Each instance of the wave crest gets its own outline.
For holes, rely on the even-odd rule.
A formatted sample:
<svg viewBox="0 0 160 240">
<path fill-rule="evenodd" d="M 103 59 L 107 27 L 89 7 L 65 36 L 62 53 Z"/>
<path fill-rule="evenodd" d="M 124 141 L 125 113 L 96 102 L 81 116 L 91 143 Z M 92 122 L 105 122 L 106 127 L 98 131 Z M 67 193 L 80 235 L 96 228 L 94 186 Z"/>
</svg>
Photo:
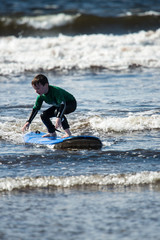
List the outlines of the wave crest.
<svg viewBox="0 0 160 240">
<path fill-rule="evenodd" d="M 56 188 L 74 188 L 86 186 L 121 186 L 147 185 L 159 183 L 160 179 L 160 172 L 141 172 L 139 173 L 116 174 L 100 175 L 92 175 L 88 176 L 82 175 L 78 176 L 60 177 L 49 176 L 35 177 L 27 177 L 5 178 L 1 178 L 0 181 L 0 190 L 1 192 L 5 191 L 9 191 L 26 189 L 49 188 L 49 187 Z"/>
<path fill-rule="evenodd" d="M 140 131 L 151 130 L 155 130 L 160 129 L 160 117 L 159 115 L 145 116 L 144 115 L 140 116 L 133 115 L 131 116 L 125 117 L 119 118 L 121 117 L 109 117 L 103 118 L 98 116 L 92 117 L 91 117 L 89 121 L 92 128 L 100 131 L 101 130 L 105 131 L 106 132 L 121 132 L 119 133 L 126 132 Z"/>
<path fill-rule="evenodd" d="M 145 32 L 144 31 L 134 34 L 129 34 L 121 36 L 106 35 L 100 34 L 76 36 L 75 37 L 60 35 L 56 37 L 35 38 L 31 37 L 27 38 L 5 37 L 0 39 L 0 74 L 3 75 L 21 73 L 27 71 L 31 72 L 67 70 L 85 70 L 89 69 L 91 70 L 96 69 L 125 70 L 138 67 L 147 68 L 160 68 L 160 54 L 159 50 L 160 40 L 160 29 L 154 32 L 153 31 Z"/>
</svg>

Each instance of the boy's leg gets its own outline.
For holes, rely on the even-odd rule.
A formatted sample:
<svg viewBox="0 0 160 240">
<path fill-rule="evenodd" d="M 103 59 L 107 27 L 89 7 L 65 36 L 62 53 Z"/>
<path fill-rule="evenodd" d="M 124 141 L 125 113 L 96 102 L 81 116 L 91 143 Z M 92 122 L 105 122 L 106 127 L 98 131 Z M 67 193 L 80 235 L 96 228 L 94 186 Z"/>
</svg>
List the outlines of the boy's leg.
<svg viewBox="0 0 160 240">
<path fill-rule="evenodd" d="M 72 135 L 69 128 L 64 130 L 66 134 L 61 138 L 65 138 L 68 137 Z"/>
<path fill-rule="evenodd" d="M 66 134 L 62 137 L 66 137 L 71 136 L 71 132 L 70 131 L 68 122 L 66 117 L 65 116 L 64 114 L 61 119 L 62 126 Z M 72 102 L 66 104 L 66 108 L 64 113 L 67 114 L 68 114 L 75 111 L 77 105 L 76 101 L 72 101 Z"/>
<path fill-rule="evenodd" d="M 50 118 L 58 116 L 57 115 L 57 108 L 53 106 L 52 107 L 44 111 L 41 115 L 42 122 L 44 123 L 47 128 L 49 133 L 54 135 L 54 133 L 56 137 L 55 128 L 55 127 L 51 121 Z M 70 136 L 71 134 L 70 130 L 69 129 L 69 125 L 67 120 L 65 116 L 63 115 L 61 119 L 62 125 L 63 128 L 66 133 L 67 134 L 63 137 L 67 136 Z M 70 102 L 66 104 L 66 108 L 64 113 L 67 114 L 71 113 L 71 112 L 75 111 L 77 105 L 76 101 L 71 101 L 73 102 Z"/>
<path fill-rule="evenodd" d="M 48 132 L 51 133 L 55 133 L 55 127 L 50 119 L 50 118 L 55 117 L 56 117 L 55 111 L 56 109 L 56 107 L 52 106 L 52 107 L 44 111 L 40 116 L 42 121 L 47 128 Z"/>
<path fill-rule="evenodd" d="M 63 115 L 61 119 L 62 126 L 64 130 L 69 128 L 69 125 L 66 117 Z"/>
<path fill-rule="evenodd" d="M 70 131 L 68 122 L 65 116 L 63 114 L 63 117 L 61 119 L 62 126 L 66 134 L 63 136 L 63 138 L 71 136 L 71 132 Z"/>
</svg>

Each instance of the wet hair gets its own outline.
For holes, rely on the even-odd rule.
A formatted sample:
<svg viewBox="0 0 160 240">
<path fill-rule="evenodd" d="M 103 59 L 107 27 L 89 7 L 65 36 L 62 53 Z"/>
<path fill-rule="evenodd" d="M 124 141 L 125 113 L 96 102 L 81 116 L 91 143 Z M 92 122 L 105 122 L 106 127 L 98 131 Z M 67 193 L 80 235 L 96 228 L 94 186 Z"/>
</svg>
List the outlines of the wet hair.
<svg viewBox="0 0 160 240">
<path fill-rule="evenodd" d="M 35 86 L 39 84 L 43 85 L 44 86 L 47 82 L 49 84 L 47 77 L 42 74 L 39 74 L 35 76 L 31 83 L 33 87 L 34 86 Z"/>
</svg>

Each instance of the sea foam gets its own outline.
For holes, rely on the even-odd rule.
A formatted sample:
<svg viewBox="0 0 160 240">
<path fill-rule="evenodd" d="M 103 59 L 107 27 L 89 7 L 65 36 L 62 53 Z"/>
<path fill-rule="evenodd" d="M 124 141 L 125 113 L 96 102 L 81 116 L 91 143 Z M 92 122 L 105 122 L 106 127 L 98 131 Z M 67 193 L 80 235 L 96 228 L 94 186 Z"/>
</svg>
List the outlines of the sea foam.
<svg viewBox="0 0 160 240">
<path fill-rule="evenodd" d="M 26 24 L 36 29 L 47 29 L 47 30 L 52 28 L 66 25 L 74 21 L 79 15 L 80 14 L 74 15 L 69 15 L 61 13 L 60 14 L 54 15 L 50 15 L 34 16 L 30 17 L 28 16 L 22 17 L 19 19 L 17 19 L 17 24 L 21 25 Z"/>
<path fill-rule="evenodd" d="M 76 188 L 88 186 L 89 187 L 95 186 L 99 187 L 106 186 L 116 186 L 137 186 L 155 184 L 159 183 L 160 177 L 160 172 L 144 171 L 146 172 L 133 173 L 119 174 L 97 175 L 90 175 L 86 176 L 84 175 L 76 176 L 60 177 L 50 176 L 28 177 L 19 177 L 13 178 L 9 177 L 0 179 L 0 191 L 9 191 L 27 189 L 50 188 Z"/>
<path fill-rule="evenodd" d="M 135 115 L 130 115 L 132 116 L 120 117 L 102 117 L 98 116 L 92 117 L 89 119 L 90 124 L 92 128 L 100 131 L 101 130 L 105 131 L 106 132 L 119 132 L 119 133 L 136 131 L 155 130 L 160 128 L 160 116 L 158 115 L 147 116 L 143 115 L 139 116 Z"/>
<path fill-rule="evenodd" d="M 142 67 L 147 68 L 160 68 L 160 53 L 159 49 L 160 41 L 160 28 L 156 31 L 147 31 L 149 32 L 142 31 L 137 33 L 118 36 L 119 35 L 112 35 L 98 34 L 75 36 L 70 36 L 60 35 L 56 37 L 46 37 L 42 38 L 36 37 L 26 37 L 18 38 L 13 36 L 0 38 L 0 74 L 4 75 L 22 73 L 29 71 L 36 72 L 42 70 L 47 71 L 52 70 L 69 70 L 73 69 L 82 70 L 97 68 L 103 69 L 120 70 L 124 70 L 130 68 Z"/>
</svg>

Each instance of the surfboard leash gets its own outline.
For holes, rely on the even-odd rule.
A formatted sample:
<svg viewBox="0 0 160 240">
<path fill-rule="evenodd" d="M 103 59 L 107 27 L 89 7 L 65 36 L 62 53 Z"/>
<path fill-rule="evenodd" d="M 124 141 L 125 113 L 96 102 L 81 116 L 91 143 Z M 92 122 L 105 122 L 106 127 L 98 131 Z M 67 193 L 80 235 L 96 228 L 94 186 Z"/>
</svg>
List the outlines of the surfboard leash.
<svg viewBox="0 0 160 240">
<path fill-rule="evenodd" d="M 36 134 L 40 134 L 40 131 L 38 130 L 35 131 Z M 54 130 L 60 133 L 61 133 L 63 132 L 57 129 Z"/>
</svg>

